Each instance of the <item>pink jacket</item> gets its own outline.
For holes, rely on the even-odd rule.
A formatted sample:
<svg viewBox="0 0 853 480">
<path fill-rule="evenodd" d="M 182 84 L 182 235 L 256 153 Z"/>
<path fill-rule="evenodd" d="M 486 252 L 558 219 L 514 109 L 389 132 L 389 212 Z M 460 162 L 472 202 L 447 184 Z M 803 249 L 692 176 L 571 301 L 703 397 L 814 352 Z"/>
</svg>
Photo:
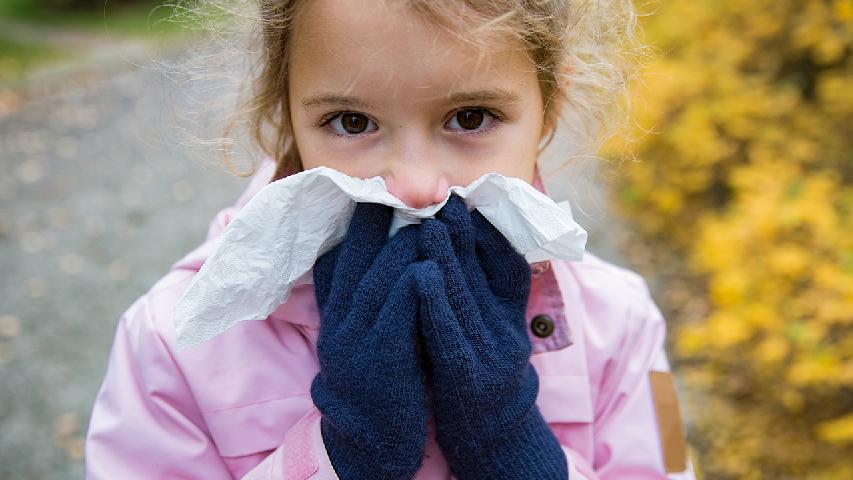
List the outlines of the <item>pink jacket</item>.
<svg viewBox="0 0 853 480">
<path fill-rule="evenodd" d="M 217 243 L 217 238 L 242 206 L 272 178 L 274 164 L 267 160 L 234 206 L 221 210 L 211 223 L 206 241 L 179 261 L 150 290 L 135 301 L 119 319 L 105 377 L 94 404 L 85 445 L 87 479 L 337 479 L 320 436 L 319 415 L 309 393 L 310 383 L 319 369 L 316 353 L 319 319 L 312 283 L 297 285 L 288 300 L 263 321 L 242 321 L 208 342 L 181 352 L 175 350 L 174 306 Z M 537 404 L 567 454 L 571 479 L 695 479 L 685 445 L 676 394 L 664 347 L 666 324 L 640 275 L 604 261 L 587 252 L 582 262 L 554 261 L 534 264 L 528 316 L 533 353 L 531 360 L 541 380 Z M 433 421 L 422 466 L 415 478 L 421 480 L 454 479 L 434 438 Z M 545 192 L 537 174 L 536 187 Z"/>
</svg>

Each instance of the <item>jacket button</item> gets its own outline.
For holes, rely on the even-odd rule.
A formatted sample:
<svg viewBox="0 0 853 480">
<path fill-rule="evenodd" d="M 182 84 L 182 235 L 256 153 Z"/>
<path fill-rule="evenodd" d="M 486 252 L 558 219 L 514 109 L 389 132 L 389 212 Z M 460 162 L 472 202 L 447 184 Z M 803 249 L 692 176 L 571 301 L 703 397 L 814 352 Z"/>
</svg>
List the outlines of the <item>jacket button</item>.
<svg viewBox="0 0 853 480">
<path fill-rule="evenodd" d="M 545 338 L 551 335 L 554 330 L 554 324 L 553 320 L 549 315 L 543 314 L 535 315 L 531 322 L 531 331 L 538 337 Z"/>
</svg>

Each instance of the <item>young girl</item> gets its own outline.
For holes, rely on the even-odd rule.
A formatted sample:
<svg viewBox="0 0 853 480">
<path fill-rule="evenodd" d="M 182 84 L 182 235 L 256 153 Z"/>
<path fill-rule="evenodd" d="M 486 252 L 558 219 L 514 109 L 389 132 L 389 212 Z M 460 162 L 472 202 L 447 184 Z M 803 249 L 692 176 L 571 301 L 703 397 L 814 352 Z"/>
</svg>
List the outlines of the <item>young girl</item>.
<svg viewBox="0 0 853 480">
<path fill-rule="evenodd" d="M 290 173 L 325 165 L 357 178 L 384 177 L 390 193 L 417 209 L 445 200 L 449 186 L 466 185 L 489 171 L 520 178 L 545 193 L 537 164 L 540 148 L 554 130 L 558 116 L 575 120 L 568 128 L 577 135 L 594 132 L 604 101 L 596 105 L 594 94 L 614 87 L 604 67 L 614 45 L 595 35 L 613 27 L 617 13 L 630 14 L 630 2 L 489 0 L 283 0 L 259 3 L 265 53 L 254 100 L 257 132 L 275 127 L 268 155 L 244 194 L 211 222 L 206 242 L 178 262 L 120 317 L 107 372 L 94 406 L 86 442 L 86 476 L 99 479 L 243 478 L 286 479 L 461 478 L 694 479 L 664 345 L 666 325 L 641 276 L 588 254 L 579 262 L 553 260 L 529 265 L 477 211 L 470 211 L 453 195 L 435 218 L 404 228 L 388 239 L 391 207 L 358 203 L 344 241 L 316 261 L 312 283 L 300 284 L 266 320 L 239 323 L 205 343 L 186 350 L 175 349 L 174 308 L 232 218 L 261 187 Z"/>
</svg>

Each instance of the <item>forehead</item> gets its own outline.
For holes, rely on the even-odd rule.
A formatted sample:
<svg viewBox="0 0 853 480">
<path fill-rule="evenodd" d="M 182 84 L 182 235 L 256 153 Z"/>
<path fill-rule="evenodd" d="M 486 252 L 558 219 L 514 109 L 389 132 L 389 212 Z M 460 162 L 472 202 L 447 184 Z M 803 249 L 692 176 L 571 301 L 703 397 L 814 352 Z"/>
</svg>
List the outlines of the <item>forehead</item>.
<svg viewBox="0 0 853 480">
<path fill-rule="evenodd" d="M 449 95 L 456 90 L 473 87 L 484 88 L 484 82 L 508 88 L 523 87 L 535 78 L 535 69 L 520 41 L 506 35 L 491 34 L 479 44 L 474 44 L 434 23 L 405 5 L 404 1 L 382 0 L 317 0 L 304 3 L 294 19 L 290 65 L 291 77 L 309 77 L 313 88 L 350 92 L 365 87 L 380 90 L 393 97 L 401 95 L 427 100 Z"/>
</svg>

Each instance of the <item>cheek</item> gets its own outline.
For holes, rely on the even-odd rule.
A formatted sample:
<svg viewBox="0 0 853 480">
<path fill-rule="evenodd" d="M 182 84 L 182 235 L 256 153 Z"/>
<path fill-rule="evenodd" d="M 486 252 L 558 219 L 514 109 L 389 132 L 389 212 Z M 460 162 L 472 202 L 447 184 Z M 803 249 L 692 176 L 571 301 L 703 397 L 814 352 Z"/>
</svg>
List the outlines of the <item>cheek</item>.
<svg viewBox="0 0 853 480">
<path fill-rule="evenodd" d="M 495 172 L 505 176 L 519 178 L 531 184 L 538 155 L 538 138 L 532 130 L 525 125 L 516 124 L 506 126 L 491 139 L 476 146 L 466 145 L 461 145 L 453 149 L 453 171 L 465 179 L 470 179 L 466 184 L 487 173 Z M 463 182 L 454 182 L 459 185 Z"/>
<path fill-rule="evenodd" d="M 495 172 L 505 176 L 518 178 L 532 184 L 536 164 L 539 154 L 539 147 L 543 126 L 543 118 L 541 113 L 541 104 L 537 100 L 538 90 L 530 89 L 526 96 L 522 110 L 514 114 L 507 122 L 496 129 L 491 135 L 481 138 L 477 142 L 461 144 L 458 150 L 460 160 L 459 168 L 467 172 L 466 176 L 476 178 L 486 173 Z"/>
<path fill-rule="evenodd" d="M 369 178 L 380 174 L 381 163 L 370 159 L 377 157 L 374 147 L 365 142 L 336 139 L 332 138 L 321 129 L 313 125 L 312 120 L 297 113 L 293 118 L 293 134 L 297 150 L 305 170 L 322 166 L 331 168 L 354 177 Z"/>
<path fill-rule="evenodd" d="M 376 167 L 376 165 L 369 162 L 355 162 L 336 155 L 328 155 L 316 150 L 309 150 L 304 156 L 301 149 L 300 154 L 304 168 L 309 169 L 322 166 L 334 169 L 347 175 L 353 177 L 366 179 L 376 176 L 381 175 L 381 169 Z"/>
<path fill-rule="evenodd" d="M 349 165 L 344 160 L 332 147 L 332 144 L 325 138 L 320 130 L 312 126 L 309 120 L 298 116 L 294 116 L 293 134 L 296 146 L 305 169 L 309 169 L 324 166 L 352 175 L 348 169 Z"/>
<path fill-rule="evenodd" d="M 518 178 L 532 184 L 534 170 L 536 162 L 535 152 L 527 152 L 520 150 L 514 151 L 503 151 L 502 155 L 486 159 L 482 162 L 468 162 L 464 165 L 459 167 L 457 171 L 460 177 L 468 181 L 454 182 L 456 184 L 466 185 L 472 181 L 487 173 L 498 173 L 504 176 Z"/>
<path fill-rule="evenodd" d="M 336 170 L 350 176 L 360 178 L 370 178 L 381 174 L 380 162 L 363 161 L 364 155 L 357 155 L 328 140 L 321 132 L 305 127 L 294 127 L 294 135 L 296 144 L 304 169 L 310 169 L 322 166 Z"/>
</svg>

